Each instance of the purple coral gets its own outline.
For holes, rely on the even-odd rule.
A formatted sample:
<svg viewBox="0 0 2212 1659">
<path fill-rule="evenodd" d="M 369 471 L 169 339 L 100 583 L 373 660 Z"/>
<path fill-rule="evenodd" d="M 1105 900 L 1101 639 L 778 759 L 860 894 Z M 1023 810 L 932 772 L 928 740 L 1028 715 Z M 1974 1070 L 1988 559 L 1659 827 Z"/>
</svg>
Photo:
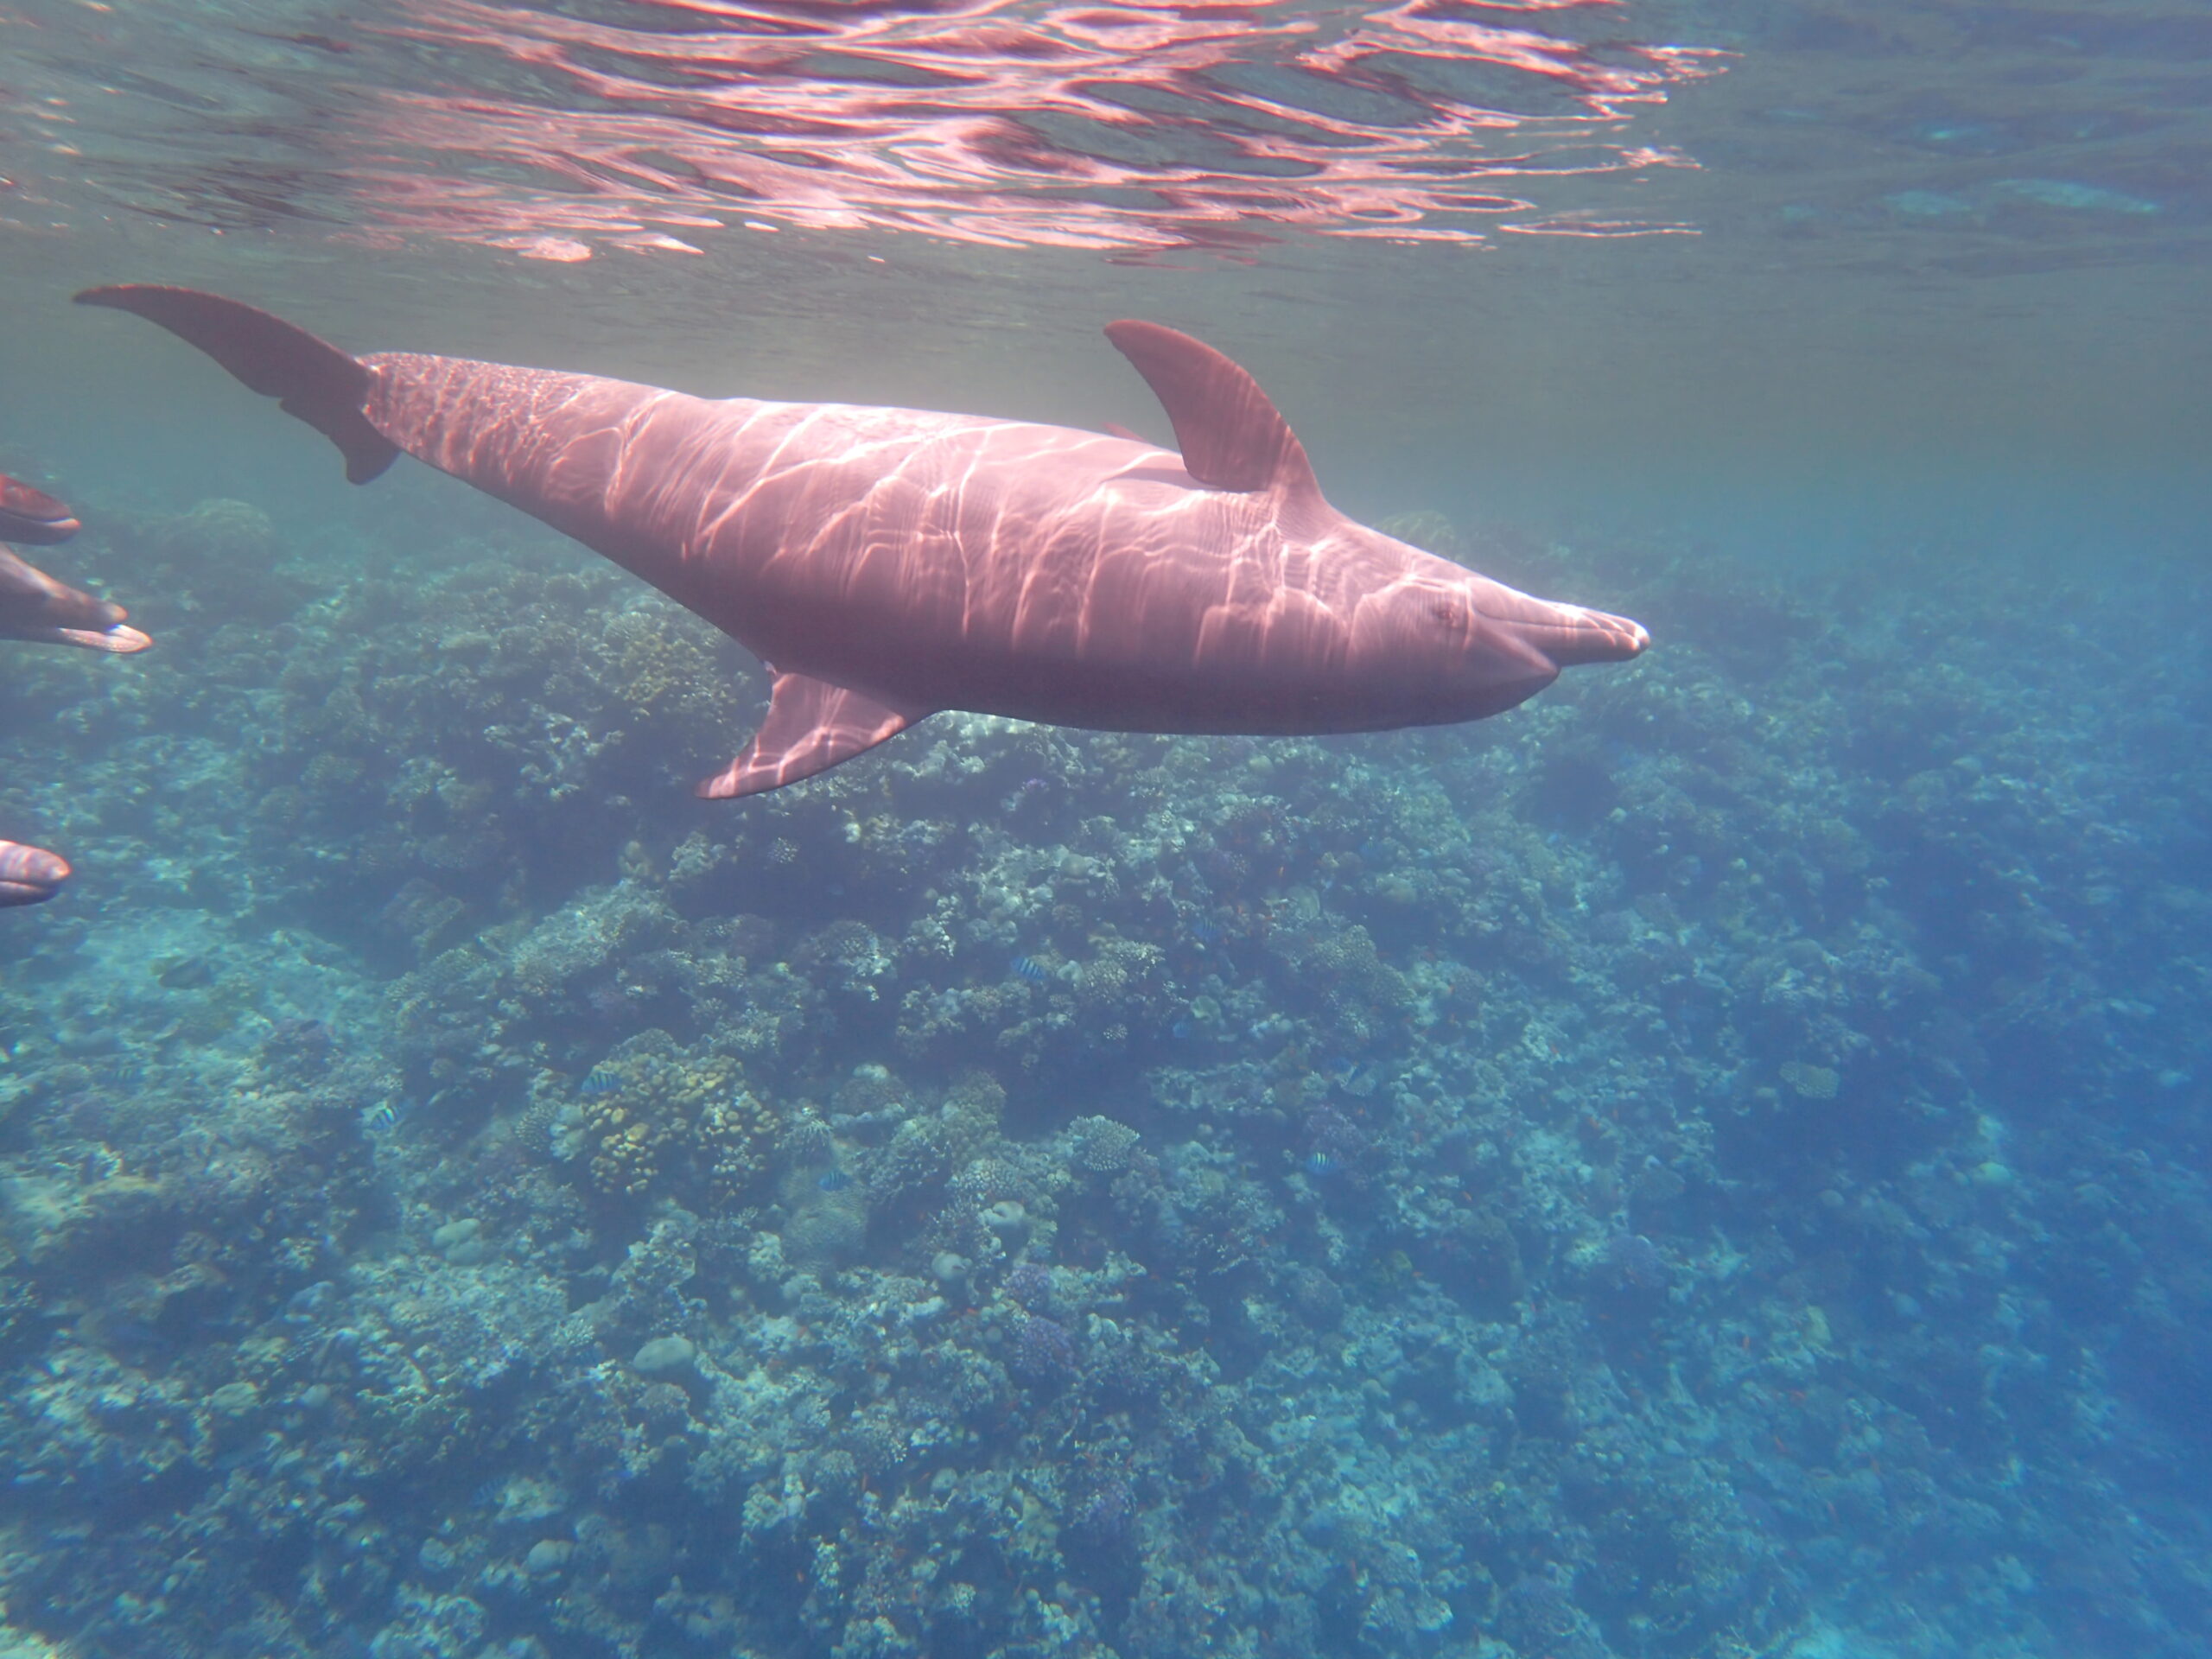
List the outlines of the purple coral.
<svg viewBox="0 0 2212 1659">
<path fill-rule="evenodd" d="M 1038 1262 L 1024 1262 L 1015 1265 L 1008 1271 L 1004 1282 L 1004 1291 L 1008 1299 L 1030 1313 L 1036 1313 L 1049 1310 L 1052 1298 L 1053 1281 L 1050 1268 Z"/>
<path fill-rule="evenodd" d="M 1014 1330 L 1009 1364 L 1015 1376 L 1040 1389 L 1058 1389 L 1073 1378 L 1078 1366 L 1074 1338 L 1064 1325 L 1049 1318 L 1032 1315 L 1024 1317 Z"/>
<path fill-rule="evenodd" d="M 1127 1475 L 1119 1470 L 1108 1470 L 1096 1474 L 1088 1485 L 1071 1520 L 1071 1529 L 1095 1547 L 1113 1550 L 1126 1545 L 1131 1539 L 1136 1507 L 1135 1491 Z"/>
</svg>

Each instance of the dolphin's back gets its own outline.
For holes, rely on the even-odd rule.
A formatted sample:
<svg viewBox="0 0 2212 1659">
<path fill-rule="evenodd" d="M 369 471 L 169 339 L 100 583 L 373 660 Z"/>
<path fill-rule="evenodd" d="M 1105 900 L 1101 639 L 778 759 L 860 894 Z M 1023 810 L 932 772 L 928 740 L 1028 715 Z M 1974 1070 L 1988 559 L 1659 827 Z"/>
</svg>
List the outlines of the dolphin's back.
<svg viewBox="0 0 2212 1659">
<path fill-rule="evenodd" d="M 423 354 L 380 353 L 359 359 L 369 373 L 364 410 L 375 431 L 412 456 L 518 507 L 618 562 L 634 566 L 634 554 L 683 537 L 682 476 L 664 464 L 667 454 L 711 439 L 721 406 L 684 394 L 601 377 Z"/>
<path fill-rule="evenodd" d="M 1055 426 L 895 408 L 702 398 L 600 377 L 394 353 L 361 359 L 372 377 L 365 410 L 375 430 L 408 453 L 524 510 L 641 575 L 778 665 L 866 689 L 897 687 L 910 702 L 1034 714 L 1043 696 L 1069 723 L 1095 704 L 1104 676 L 1122 699 L 1154 664 L 1163 720 L 1188 696 L 1164 664 L 1187 670 L 1203 657 L 1201 631 L 1240 586 L 1235 561 L 1178 557 L 1179 547 L 1228 548 L 1240 539 L 1236 498 L 1198 491 L 1172 454 L 1128 439 Z M 1280 571 L 1249 571 L 1253 591 L 1274 590 Z M 1211 722 L 1230 712 L 1217 704 L 1185 714 Z"/>
</svg>

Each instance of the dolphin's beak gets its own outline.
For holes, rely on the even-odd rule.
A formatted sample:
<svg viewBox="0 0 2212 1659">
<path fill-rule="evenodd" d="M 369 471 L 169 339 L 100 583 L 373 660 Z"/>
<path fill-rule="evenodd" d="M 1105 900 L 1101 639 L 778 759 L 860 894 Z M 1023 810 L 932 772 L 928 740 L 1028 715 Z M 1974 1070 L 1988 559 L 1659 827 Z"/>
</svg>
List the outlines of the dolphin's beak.
<svg viewBox="0 0 2212 1659">
<path fill-rule="evenodd" d="M 0 547 L 0 638 L 80 646 L 123 655 L 146 648 L 151 640 L 138 630 L 123 626 L 127 613 L 122 607 L 61 582 Z"/>
<path fill-rule="evenodd" d="M 82 528 L 79 521 L 72 515 L 48 517 L 22 514 L 0 507 L 0 539 L 24 544 L 51 545 L 69 540 Z"/>
<path fill-rule="evenodd" d="M 118 655 L 132 654 L 148 648 L 153 644 L 149 634 L 118 622 L 103 629 L 80 629 L 60 627 L 13 636 L 32 641 L 75 646 Z"/>
<path fill-rule="evenodd" d="M 1474 598 L 1477 609 L 1488 622 L 1541 654 L 1559 669 L 1584 664 L 1628 660 L 1642 653 L 1650 643 L 1647 629 L 1631 620 L 1576 606 L 1542 600 L 1487 579 L 1479 578 Z"/>
<path fill-rule="evenodd" d="M 19 843 L 0 841 L 0 907 L 13 907 L 39 903 L 53 898 L 70 874 L 70 866 L 60 856 L 44 849 Z"/>
<path fill-rule="evenodd" d="M 1525 630 L 1541 650 L 1561 668 L 1588 664 L 1624 661 L 1640 655 L 1649 645 L 1649 635 L 1642 625 L 1631 620 L 1582 607 L 1555 606 L 1551 608 L 1565 614 L 1565 620 Z"/>
</svg>

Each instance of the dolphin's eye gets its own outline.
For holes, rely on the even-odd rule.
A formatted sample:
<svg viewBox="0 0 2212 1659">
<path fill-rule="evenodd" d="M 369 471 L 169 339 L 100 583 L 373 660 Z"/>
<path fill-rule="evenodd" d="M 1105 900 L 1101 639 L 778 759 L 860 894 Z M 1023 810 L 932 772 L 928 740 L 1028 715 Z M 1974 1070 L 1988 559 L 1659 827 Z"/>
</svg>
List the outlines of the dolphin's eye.
<svg viewBox="0 0 2212 1659">
<path fill-rule="evenodd" d="M 1433 602 L 1431 607 L 1431 614 L 1433 620 L 1446 627 L 1454 629 L 1464 629 L 1466 619 L 1465 607 L 1459 602 L 1448 600 L 1440 600 Z"/>
</svg>

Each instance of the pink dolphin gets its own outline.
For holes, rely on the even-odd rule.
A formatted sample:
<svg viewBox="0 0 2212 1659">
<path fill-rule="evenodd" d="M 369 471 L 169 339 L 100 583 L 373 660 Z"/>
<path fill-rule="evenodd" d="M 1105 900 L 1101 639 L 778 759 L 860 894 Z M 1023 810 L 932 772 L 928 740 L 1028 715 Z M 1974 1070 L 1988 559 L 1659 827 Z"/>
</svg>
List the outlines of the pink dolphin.
<svg viewBox="0 0 2212 1659">
<path fill-rule="evenodd" d="M 0 638 L 76 645 L 123 655 L 146 648 L 151 642 L 145 634 L 123 625 L 127 613 L 124 607 L 63 583 L 35 567 L 5 547 L 0 547 Z M 81 526 L 72 511 L 57 499 L 10 475 L 0 473 L 0 541 L 49 545 L 69 540 Z"/>
<path fill-rule="evenodd" d="M 0 546 L 0 638 L 77 645 L 124 655 L 150 645 L 146 635 L 124 625 L 124 609 L 58 581 Z M 66 541 L 80 527 L 73 514 L 58 499 L 7 474 L 0 474 L 0 537 L 44 545 Z M 38 904 L 54 897 L 71 874 L 69 864 L 57 854 L 26 844 L 0 839 L 0 908 Z"/>
<path fill-rule="evenodd" d="M 70 865 L 57 854 L 25 844 L 0 839 L 0 907 L 16 907 L 40 903 L 54 897 L 70 874 Z"/>
<path fill-rule="evenodd" d="M 30 564 L 9 550 L 0 546 L 0 638 L 79 646 L 122 655 L 144 650 L 152 642 L 145 633 L 124 625 L 124 607 L 65 584 Z"/>
<path fill-rule="evenodd" d="M 28 544 L 54 544 L 71 538 L 81 526 L 69 507 L 51 495 L 11 476 L 0 474 L 0 540 Z"/>
<path fill-rule="evenodd" d="M 1525 594 L 1349 520 L 1327 503 L 1294 432 L 1249 373 L 1198 341 L 1151 322 L 1116 321 L 1105 331 L 1165 404 L 1181 454 L 1130 438 L 1026 423 L 887 408 L 702 398 L 602 378 L 403 353 L 355 358 L 264 312 L 193 289 L 129 284 L 80 292 L 78 301 L 135 312 L 175 333 L 334 441 L 355 483 L 373 479 L 403 450 L 518 507 L 621 564 L 737 639 L 772 666 L 772 702 L 750 747 L 697 792 L 725 799 L 771 790 L 824 771 L 940 709 L 963 709 L 1099 729 L 1253 734 L 1351 732 L 1471 721 L 1518 705 L 1572 664 L 1633 658 L 1649 642 L 1637 622 Z"/>
</svg>

